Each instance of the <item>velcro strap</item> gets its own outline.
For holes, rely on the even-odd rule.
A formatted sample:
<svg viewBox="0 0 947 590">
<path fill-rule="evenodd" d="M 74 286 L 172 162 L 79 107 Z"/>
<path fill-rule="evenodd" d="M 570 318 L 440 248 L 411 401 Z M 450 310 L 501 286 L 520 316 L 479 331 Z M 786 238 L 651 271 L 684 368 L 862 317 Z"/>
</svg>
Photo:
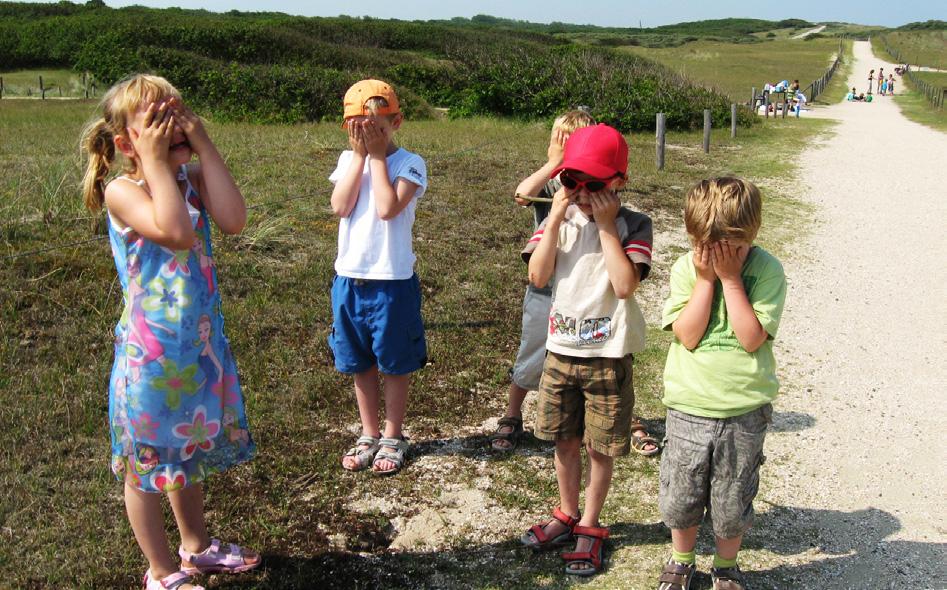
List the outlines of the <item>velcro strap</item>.
<svg viewBox="0 0 947 590">
<path fill-rule="evenodd" d="M 569 515 L 565 513 L 558 507 L 556 507 L 553 512 L 552 516 L 558 521 L 569 528 L 572 529 L 577 525 L 578 519 Z"/>
<path fill-rule="evenodd" d="M 589 527 L 578 525 L 573 528 L 573 532 L 575 535 L 579 535 L 591 537 L 598 539 L 607 539 L 609 536 L 609 529 L 602 527 Z"/>
<path fill-rule="evenodd" d="M 160 585 L 168 590 L 173 590 L 184 584 L 192 582 L 192 577 L 180 571 L 178 571 L 160 580 Z"/>
<path fill-rule="evenodd" d="M 659 578 L 659 583 L 667 583 L 677 585 L 683 587 L 688 578 L 684 575 L 667 572 L 663 572 Z"/>
<path fill-rule="evenodd" d="M 539 543 L 546 543 L 549 537 L 548 536 L 541 525 L 533 525 L 530 530 Z"/>
</svg>

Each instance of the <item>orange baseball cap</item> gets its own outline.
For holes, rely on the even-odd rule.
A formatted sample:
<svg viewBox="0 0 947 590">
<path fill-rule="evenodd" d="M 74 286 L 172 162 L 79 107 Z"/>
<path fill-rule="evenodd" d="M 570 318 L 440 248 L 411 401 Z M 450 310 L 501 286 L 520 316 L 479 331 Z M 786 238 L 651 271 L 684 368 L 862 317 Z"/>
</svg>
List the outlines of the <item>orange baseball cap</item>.
<svg viewBox="0 0 947 590">
<path fill-rule="evenodd" d="M 343 121 L 343 128 L 345 125 L 345 121 L 352 117 L 372 114 L 365 109 L 365 104 L 368 99 L 375 97 L 385 98 L 389 105 L 378 110 L 375 114 L 382 115 L 396 114 L 400 112 L 399 102 L 396 94 L 391 85 L 377 79 L 366 79 L 356 83 L 346 91 L 343 101 L 344 106 Z"/>
</svg>

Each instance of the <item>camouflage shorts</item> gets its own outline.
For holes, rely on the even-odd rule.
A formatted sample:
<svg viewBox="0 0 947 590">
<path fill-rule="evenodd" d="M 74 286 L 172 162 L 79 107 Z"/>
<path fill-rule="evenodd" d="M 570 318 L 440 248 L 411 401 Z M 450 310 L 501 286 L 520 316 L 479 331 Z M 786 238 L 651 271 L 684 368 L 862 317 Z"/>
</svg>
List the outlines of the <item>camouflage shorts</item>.
<svg viewBox="0 0 947 590">
<path fill-rule="evenodd" d="M 741 535 L 751 526 L 754 514 L 753 501 L 759 488 L 759 467 L 764 462 L 763 443 L 772 412 L 771 403 L 742 415 L 723 419 L 700 417 L 669 409 L 667 413 L 664 447 L 660 468 L 659 507 L 664 523 L 672 529 L 686 529 L 700 524 L 706 510 L 712 519 L 715 536 L 729 540 Z"/>
<path fill-rule="evenodd" d="M 598 452 L 613 457 L 628 454 L 630 447 L 630 428 L 634 404 L 633 373 L 633 355 L 628 355 L 622 358 L 588 358 L 572 357 L 549 352 L 546 357 L 540 382 L 536 424 L 534 434 L 537 438 L 554 441 L 582 437 L 584 442 Z"/>
</svg>

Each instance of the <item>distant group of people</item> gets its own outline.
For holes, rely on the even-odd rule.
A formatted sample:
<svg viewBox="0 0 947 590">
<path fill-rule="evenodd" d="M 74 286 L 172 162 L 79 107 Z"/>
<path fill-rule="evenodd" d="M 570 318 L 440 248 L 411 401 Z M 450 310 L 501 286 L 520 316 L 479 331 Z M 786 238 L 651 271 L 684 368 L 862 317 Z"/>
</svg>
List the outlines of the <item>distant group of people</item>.
<svg viewBox="0 0 947 590">
<path fill-rule="evenodd" d="M 868 80 L 867 95 L 871 95 L 873 86 L 876 82 L 877 86 L 877 92 L 883 96 L 889 94 L 893 95 L 895 84 L 894 74 L 889 74 L 887 79 L 885 78 L 883 68 L 879 68 L 877 78 L 874 77 L 875 71 L 874 69 L 870 70 Z"/>
</svg>

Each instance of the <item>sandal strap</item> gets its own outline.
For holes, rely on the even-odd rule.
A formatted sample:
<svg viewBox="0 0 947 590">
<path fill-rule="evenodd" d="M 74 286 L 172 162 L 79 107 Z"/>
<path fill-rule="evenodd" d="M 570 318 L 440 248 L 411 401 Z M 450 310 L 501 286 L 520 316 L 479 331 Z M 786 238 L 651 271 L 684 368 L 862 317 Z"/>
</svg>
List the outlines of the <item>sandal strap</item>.
<svg viewBox="0 0 947 590">
<path fill-rule="evenodd" d="M 573 529 L 573 533 L 578 536 L 583 536 L 590 537 L 594 539 L 607 539 L 609 536 L 609 529 L 605 527 L 595 527 L 576 525 Z"/>
<path fill-rule="evenodd" d="M 408 437 L 397 438 L 383 437 L 378 440 L 379 447 L 386 447 L 395 448 L 399 452 L 403 452 L 407 450 L 409 446 Z M 391 453 L 391 450 L 386 452 Z"/>
<path fill-rule="evenodd" d="M 508 416 L 498 419 L 498 426 L 509 426 L 517 430 L 522 428 L 523 422 L 522 417 Z"/>
<path fill-rule="evenodd" d="M 380 439 L 372 436 L 363 434 L 359 437 L 355 443 L 356 447 L 362 445 L 374 446 L 378 444 Z"/>
<path fill-rule="evenodd" d="M 589 550 L 583 551 L 565 552 L 561 554 L 562 559 L 568 562 L 590 562 L 597 569 L 601 568 L 603 548 L 604 544 L 602 538 L 593 538 Z"/>
<path fill-rule="evenodd" d="M 177 571 L 159 580 L 157 580 L 161 587 L 165 588 L 167 590 L 173 590 L 184 584 L 191 583 L 193 579 L 191 576 L 181 571 Z"/>
<path fill-rule="evenodd" d="M 575 529 L 580 518 L 570 516 L 562 511 L 560 507 L 556 507 L 553 511 L 552 515 L 554 519 L 566 526 L 571 530 Z"/>
</svg>

